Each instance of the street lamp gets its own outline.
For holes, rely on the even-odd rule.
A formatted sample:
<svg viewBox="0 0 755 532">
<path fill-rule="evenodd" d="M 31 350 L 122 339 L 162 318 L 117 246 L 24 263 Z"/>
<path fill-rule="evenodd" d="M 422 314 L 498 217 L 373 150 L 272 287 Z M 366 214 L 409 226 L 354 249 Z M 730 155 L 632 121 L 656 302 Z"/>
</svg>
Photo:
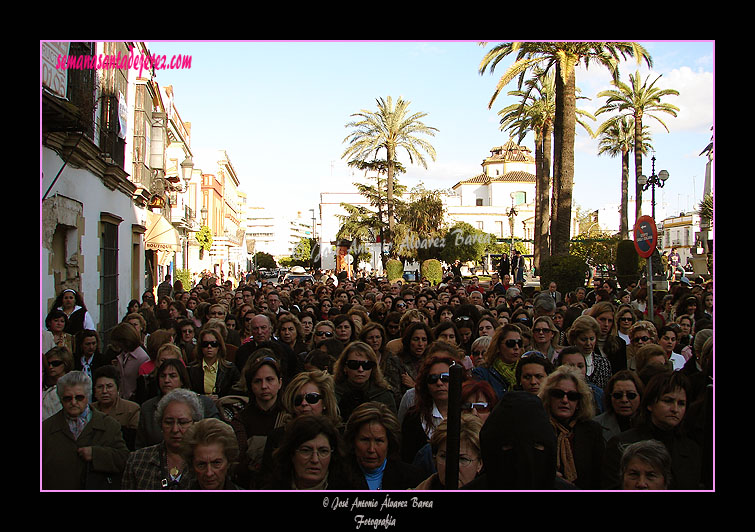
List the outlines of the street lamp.
<svg viewBox="0 0 755 532">
<path fill-rule="evenodd" d="M 663 188 L 667 179 L 670 177 L 669 172 L 665 170 L 661 170 L 656 176 L 655 171 L 655 155 L 653 155 L 651 159 L 652 163 L 652 173 L 649 178 L 644 175 L 639 176 L 637 180 L 642 187 L 643 192 L 649 189 L 647 188 L 652 188 L 652 198 L 651 200 L 652 216 L 655 220 L 655 187 Z"/>
</svg>

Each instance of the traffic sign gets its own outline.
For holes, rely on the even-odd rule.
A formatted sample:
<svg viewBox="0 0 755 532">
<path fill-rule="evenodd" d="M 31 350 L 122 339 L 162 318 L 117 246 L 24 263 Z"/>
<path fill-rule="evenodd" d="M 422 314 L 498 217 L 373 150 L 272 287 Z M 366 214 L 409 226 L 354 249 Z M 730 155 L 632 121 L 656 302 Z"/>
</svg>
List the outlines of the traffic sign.
<svg viewBox="0 0 755 532">
<path fill-rule="evenodd" d="M 636 250 L 640 256 L 647 259 L 651 257 L 656 248 L 658 237 L 657 227 L 652 217 L 645 215 L 638 219 L 634 227 L 634 241 Z"/>
</svg>

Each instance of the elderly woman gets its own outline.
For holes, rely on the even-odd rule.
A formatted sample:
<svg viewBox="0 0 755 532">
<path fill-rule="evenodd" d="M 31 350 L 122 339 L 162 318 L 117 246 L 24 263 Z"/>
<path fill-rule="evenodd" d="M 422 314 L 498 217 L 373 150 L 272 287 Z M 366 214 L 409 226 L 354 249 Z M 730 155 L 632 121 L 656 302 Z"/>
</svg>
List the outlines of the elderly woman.
<svg viewBox="0 0 755 532">
<path fill-rule="evenodd" d="M 335 384 L 332 376 L 326 372 L 316 370 L 298 373 L 286 386 L 281 399 L 284 414 L 281 425 L 271 431 L 266 440 L 258 477 L 258 486 L 264 486 L 269 480 L 272 474 L 274 465 L 273 454 L 281 444 L 286 432 L 286 425 L 292 420 L 302 415 L 309 414 L 327 417 L 339 430 L 343 424 L 335 394 Z"/>
<path fill-rule="evenodd" d="M 135 449 L 135 437 L 137 428 L 139 424 L 140 407 L 137 403 L 120 398 L 118 393 L 120 384 L 120 374 L 114 365 L 100 367 L 95 371 L 93 376 L 95 401 L 90 405 L 95 409 L 115 419 L 121 427 L 124 439 L 130 451 Z"/>
<path fill-rule="evenodd" d="M 481 471 L 483 466 L 481 455 L 479 434 L 484 422 L 478 417 L 468 414 L 462 414 L 460 423 L 458 484 L 455 488 L 460 488 L 474 480 Z M 430 441 L 430 446 L 436 470 L 432 475 L 416 486 L 416 490 L 446 490 L 446 465 L 448 436 L 447 423 L 445 419 L 437 428 Z"/>
<path fill-rule="evenodd" d="M 617 324 L 615 319 L 616 309 L 613 304 L 608 301 L 600 301 L 592 306 L 588 312 L 588 315 L 593 317 L 598 322 L 599 328 L 599 332 L 595 348 L 595 352 L 599 352 L 610 362 L 611 368 L 611 372 L 614 373 L 627 367 L 627 358 L 626 349 L 627 343 L 618 336 Z"/>
<path fill-rule="evenodd" d="M 349 460 L 353 471 L 352 475 L 358 482 L 354 489 L 375 490 L 404 490 L 413 487 L 424 478 L 420 469 L 403 462 L 399 458 L 401 429 L 394 412 L 384 404 L 376 402 L 366 402 L 356 408 L 350 416 L 345 429 L 344 439 L 349 450 Z"/>
<path fill-rule="evenodd" d="M 595 412 L 592 399 L 592 393 L 586 382 L 577 369 L 567 365 L 558 368 L 550 374 L 539 394 L 557 438 L 557 471 L 564 479 L 581 489 L 597 489 L 600 485 L 601 467 L 605 445 L 601 427 L 592 420 Z"/>
<path fill-rule="evenodd" d="M 613 375 L 606 386 L 604 393 L 604 412 L 598 415 L 593 419 L 602 427 L 604 441 L 608 442 L 611 438 L 631 428 L 636 417 L 641 399 L 643 384 L 635 372 L 628 370 L 621 370 Z"/>
<path fill-rule="evenodd" d="M 159 421 L 154 415 L 160 400 L 174 389 L 188 389 L 190 384 L 187 370 L 178 352 L 166 345 L 159 355 L 162 361 L 156 372 L 156 377 L 159 390 L 158 395 L 147 400 L 140 407 L 139 425 L 136 432 L 135 445 L 137 449 L 157 444 L 163 440 L 163 431 Z M 205 417 L 212 417 L 219 418 L 220 415 L 214 401 L 209 396 L 198 395 Z"/>
<path fill-rule="evenodd" d="M 580 374 L 586 381 L 592 392 L 593 400 L 593 406 L 595 410 L 595 414 L 603 413 L 604 395 L 603 389 L 591 382 L 587 381 L 586 373 L 587 371 L 587 361 L 583 352 L 578 347 L 570 346 L 561 350 L 555 364 L 556 367 L 564 365 L 568 365 L 577 368 Z"/>
<path fill-rule="evenodd" d="M 447 417 L 448 409 L 448 396 L 449 370 L 451 365 L 460 364 L 459 349 L 443 342 L 434 342 L 427 351 L 417 375 L 413 405 L 409 409 L 402 423 L 402 441 L 401 452 L 402 460 L 408 463 L 412 463 L 417 453 L 429 440 L 436 427 Z"/>
<path fill-rule="evenodd" d="M 656 440 L 648 440 L 634 443 L 626 447 L 623 452 L 620 464 L 620 473 L 623 490 L 667 490 L 672 482 L 673 476 L 671 464 L 671 457 L 664 444 Z"/>
<path fill-rule="evenodd" d="M 531 350 L 543 353 L 552 364 L 557 357 L 557 353 L 560 347 L 558 343 L 559 337 L 559 331 L 552 319 L 548 316 L 540 316 L 533 321 L 532 332 L 532 341 Z"/>
<path fill-rule="evenodd" d="M 53 347 L 42 356 L 43 369 L 42 390 L 42 420 L 44 421 L 62 409 L 62 405 L 57 392 L 57 381 L 69 372 L 73 370 L 73 360 L 70 351 L 65 347 Z"/>
<path fill-rule="evenodd" d="M 111 330 L 109 342 L 111 351 L 116 354 L 115 359 L 121 374 L 121 385 L 119 393 L 122 398 L 130 400 L 136 391 L 139 369 L 144 363 L 149 361 L 150 357 L 141 345 L 141 337 L 135 327 L 129 323 L 121 322 Z"/>
<path fill-rule="evenodd" d="M 485 355 L 492 341 L 492 336 L 481 336 L 473 341 L 470 352 L 470 360 L 474 367 L 480 366 L 485 363 Z"/>
<path fill-rule="evenodd" d="M 239 456 L 238 467 L 235 468 L 234 476 L 236 483 L 243 487 L 257 488 L 258 475 L 262 462 L 263 453 L 268 436 L 276 429 L 283 426 L 285 412 L 280 397 L 283 383 L 281 367 L 271 350 L 263 348 L 255 352 L 255 356 L 248 360 L 242 373 L 250 401 L 230 422 L 238 440 Z"/>
<path fill-rule="evenodd" d="M 335 338 L 335 327 L 332 321 L 327 320 L 323 320 L 316 323 L 313 332 L 313 348 L 318 348 L 324 341 Z"/>
<path fill-rule="evenodd" d="M 296 417 L 287 427 L 284 439 L 275 453 L 275 465 L 274 474 L 267 488 L 275 490 L 338 490 L 353 489 L 354 484 L 346 461 L 343 441 L 337 427 L 329 417 L 308 414 Z"/>
<path fill-rule="evenodd" d="M 386 405 L 395 414 L 397 410 L 394 397 L 386 382 L 378 365 L 377 356 L 370 346 L 364 342 L 356 341 L 347 345 L 336 362 L 334 369 L 335 391 L 340 412 L 343 419 L 348 419 L 354 409 L 365 402 L 378 402 Z"/>
<path fill-rule="evenodd" d="M 600 326 L 596 319 L 588 315 L 577 317 L 569 329 L 567 335 L 569 345 L 577 347 L 584 354 L 586 361 L 586 375 L 587 381 L 594 384 L 601 389 L 604 388 L 613 373 L 611 363 L 600 351 L 597 347 L 597 343 L 601 333 Z"/>
<path fill-rule="evenodd" d="M 42 422 L 41 441 L 42 490 L 118 489 L 121 474 L 128 458 L 129 452 L 117 421 L 91 408 L 88 402 L 92 392 L 92 382 L 88 375 L 79 371 L 72 371 L 57 379 L 56 388 L 62 406 L 61 410 Z"/>
<path fill-rule="evenodd" d="M 226 360 L 226 345 L 221 333 L 218 329 L 210 328 L 204 328 L 199 334 L 195 357 L 197 362 L 188 367 L 191 389 L 199 394 L 211 396 L 215 399 L 226 396 L 232 393 L 232 388 L 240 378 L 240 372 L 236 366 Z"/>
<path fill-rule="evenodd" d="M 663 371 L 652 378 L 645 387 L 639 409 L 639 415 L 636 426 L 614 437 L 607 443 L 602 472 L 602 485 L 604 489 L 620 489 L 622 484 L 620 473 L 620 466 L 622 451 L 628 444 L 653 439 L 662 442 L 671 455 L 673 477 L 668 489 L 685 490 L 694 490 L 701 489 L 701 450 L 697 443 L 683 433 L 682 426 L 686 411 L 689 382 L 682 373 L 674 371 Z"/>
<path fill-rule="evenodd" d="M 194 474 L 187 484 L 186 489 L 193 490 L 236 490 L 241 489 L 231 481 L 230 472 L 239 455 L 239 447 L 233 429 L 227 424 L 217 419 L 210 418 L 199 421 L 192 425 L 185 433 L 181 443 L 180 452 L 185 462 Z"/>
<path fill-rule="evenodd" d="M 159 401 L 154 415 L 162 429 L 163 441 L 154 445 L 138 449 L 129 456 L 123 476 L 122 490 L 149 490 L 186 489 L 192 479 L 194 472 L 188 465 L 181 453 L 181 444 L 186 431 L 195 423 L 203 419 L 204 412 L 198 396 L 192 391 L 177 387 L 163 396 Z"/>
<path fill-rule="evenodd" d="M 516 325 L 508 324 L 497 329 L 492 339 L 485 356 L 485 363 L 472 369 L 472 377 L 489 382 L 495 391 L 498 398 L 502 397 L 504 393 L 516 385 L 516 367 L 522 352 L 523 345 L 521 331 Z"/>
</svg>

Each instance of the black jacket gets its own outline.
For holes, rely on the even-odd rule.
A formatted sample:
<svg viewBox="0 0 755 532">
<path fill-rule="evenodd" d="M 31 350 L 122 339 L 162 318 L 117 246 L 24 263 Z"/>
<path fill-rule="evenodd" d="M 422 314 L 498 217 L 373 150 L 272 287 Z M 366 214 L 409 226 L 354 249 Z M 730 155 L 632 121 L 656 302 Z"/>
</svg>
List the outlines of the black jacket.
<svg viewBox="0 0 755 532">
<path fill-rule="evenodd" d="M 396 458 L 388 458 L 382 479 L 381 490 L 405 490 L 414 488 L 425 479 L 425 474 L 418 468 L 412 464 L 408 464 Z M 369 490 L 369 486 L 361 469 L 358 465 L 355 458 L 352 458 L 351 466 L 353 470 L 352 474 L 357 484 L 353 489 L 362 490 Z"/>
<path fill-rule="evenodd" d="M 214 395 L 221 397 L 234 393 L 232 387 L 240 378 L 240 372 L 233 364 L 220 362 L 218 366 Z M 190 388 L 195 392 L 201 395 L 205 395 L 204 384 L 204 373 L 201 362 L 188 366 L 188 370 L 190 382 Z"/>
</svg>

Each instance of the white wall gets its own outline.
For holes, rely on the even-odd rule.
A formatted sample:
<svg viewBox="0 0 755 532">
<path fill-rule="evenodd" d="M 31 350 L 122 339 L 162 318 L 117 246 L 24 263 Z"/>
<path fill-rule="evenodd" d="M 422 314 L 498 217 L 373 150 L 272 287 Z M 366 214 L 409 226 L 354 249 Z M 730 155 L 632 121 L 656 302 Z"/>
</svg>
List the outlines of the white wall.
<svg viewBox="0 0 755 532">
<path fill-rule="evenodd" d="M 120 191 L 107 189 L 98 177 L 84 170 L 66 166 L 47 197 L 49 198 L 57 194 L 79 202 L 83 205 L 84 230 L 80 238 L 80 256 L 84 263 L 78 265 L 82 281 L 81 289 L 85 303 L 98 327 L 100 314 L 97 296 L 100 285 L 100 273 L 98 267 L 98 258 L 100 254 L 100 243 L 99 224 L 102 213 L 110 213 L 123 219 L 118 228 L 119 251 L 118 256 L 118 271 L 119 319 L 123 316 L 132 294 L 131 276 L 132 246 L 132 224 L 145 225 L 146 221 L 141 219 L 130 197 Z M 48 305 L 56 296 L 53 276 L 48 274 L 49 250 L 41 245 L 40 270 L 40 281 L 42 289 L 42 311 L 44 316 L 49 310 Z M 63 165 L 63 161 L 53 150 L 42 147 L 42 192 L 46 191 L 55 176 Z M 144 289 L 143 270 L 144 258 L 142 245 L 141 254 L 141 269 L 138 275 L 140 295 Z"/>
</svg>

